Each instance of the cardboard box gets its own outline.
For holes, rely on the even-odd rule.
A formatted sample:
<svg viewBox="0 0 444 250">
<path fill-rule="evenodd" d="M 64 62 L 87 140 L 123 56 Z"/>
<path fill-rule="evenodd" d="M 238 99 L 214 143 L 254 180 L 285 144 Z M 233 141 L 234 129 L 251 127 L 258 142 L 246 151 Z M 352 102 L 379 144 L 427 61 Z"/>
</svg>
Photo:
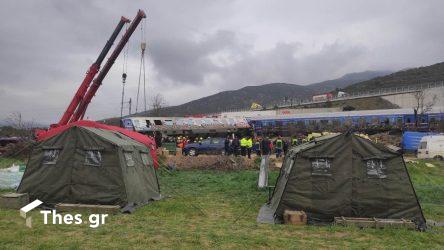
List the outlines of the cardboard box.
<svg viewBox="0 0 444 250">
<path fill-rule="evenodd" d="M 305 212 L 303 211 L 299 211 L 285 210 L 284 213 L 284 222 L 285 224 L 302 225 L 306 225 L 307 223 L 307 216 Z"/>
</svg>

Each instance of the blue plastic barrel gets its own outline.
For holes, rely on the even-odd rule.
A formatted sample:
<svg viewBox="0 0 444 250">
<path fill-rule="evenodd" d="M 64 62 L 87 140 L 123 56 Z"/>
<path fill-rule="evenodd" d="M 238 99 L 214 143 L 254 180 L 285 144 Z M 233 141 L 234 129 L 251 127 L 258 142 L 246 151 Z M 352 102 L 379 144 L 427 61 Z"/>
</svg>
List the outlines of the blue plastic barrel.
<svg viewBox="0 0 444 250">
<path fill-rule="evenodd" d="M 427 132 L 421 132 L 407 131 L 403 133 L 402 143 L 402 147 L 404 151 L 417 151 L 419 144 L 421 140 L 424 136 L 436 134 L 437 133 Z"/>
</svg>

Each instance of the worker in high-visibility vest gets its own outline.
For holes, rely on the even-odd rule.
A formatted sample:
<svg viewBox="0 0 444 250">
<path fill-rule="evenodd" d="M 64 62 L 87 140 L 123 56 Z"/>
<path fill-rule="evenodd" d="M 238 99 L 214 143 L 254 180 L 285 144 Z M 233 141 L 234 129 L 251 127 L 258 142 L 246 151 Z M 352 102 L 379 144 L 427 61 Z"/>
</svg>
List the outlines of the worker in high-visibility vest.
<svg viewBox="0 0 444 250">
<path fill-rule="evenodd" d="M 251 158 L 251 153 L 253 145 L 253 141 L 251 137 L 248 137 L 246 140 L 246 145 L 247 155 L 250 160 Z"/>
<path fill-rule="evenodd" d="M 275 148 L 276 158 L 280 158 L 282 154 L 284 144 L 283 146 L 283 142 L 284 143 L 280 135 L 275 141 Z"/>
<path fill-rule="evenodd" d="M 241 141 L 240 139 L 241 154 L 242 156 L 246 156 L 246 152 L 248 141 L 247 143 L 247 139 L 246 137 L 242 137 Z"/>
<path fill-rule="evenodd" d="M 295 146 L 298 145 L 298 138 L 297 137 L 293 137 L 291 142 L 291 146 Z"/>
</svg>

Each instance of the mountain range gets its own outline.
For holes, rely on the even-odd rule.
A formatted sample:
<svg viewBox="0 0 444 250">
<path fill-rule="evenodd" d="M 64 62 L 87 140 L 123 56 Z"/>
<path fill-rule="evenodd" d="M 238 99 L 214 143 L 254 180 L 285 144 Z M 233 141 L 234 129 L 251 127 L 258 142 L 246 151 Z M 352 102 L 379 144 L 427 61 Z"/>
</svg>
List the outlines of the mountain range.
<svg viewBox="0 0 444 250">
<path fill-rule="evenodd" d="M 237 90 L 223 91 L 216 94 L 198 99 L 176 106 L 165 107 L 160 110 L 159 114 L 155 114 L 151 111 L 131 115 L 133 116 L 178 116 L 215 113 L 231 110 L 242 109 L 248 109 L 254 101 L 264 106 L 271 107 L 287 98 L 296 99 L 309 99 L 314 95 L 328 92 L 340 89 L 348 93 L 380 88 L 388 88 L 396 86 L 412 85 L 421 83 L 439 81 L 444 80 L 444 62 L 432 65 L 406 69 L 397 72 L 393 72 L 385 70 L 379 71 L 367 71 L 347 74 L 339 78 L 306 85 L 300 85 L 288 83 L 269 83 L 261 85 L 247 86 Z M 360 105 L 371 110 L 373 108 L 368 105 L 378 104 L 378 108 L 395 108 L 389 103 L 385 102 L 380 98 L 376 98 L 380 101 L 375 100 L 367 105 Z"/>
<path fill-rule="evenodd" d="M 282 101 L 287 98 L 298 99 L 309 99 L 313 95 L 327 92 L 343 88 L 351 84 L 367 80 L 392 73 L 389 71 L 366 71 L 362 72 L 347 74 L 339 78 L 306 85 L 300 85 L 288 83 L 269 83 L 261 85 L 243 87 L 237 90 L 224 91 L 179 105 L 162 108 L 159 115 L 162 116 L 179 116 L 201 114 L 216 113 L 230 110 L 245 109 L 250 107 L 253 102 L 269 107 Z M 157 115 L 150 111 L 146 113 L 142 112 L 133 116 L 150 116 Z"/>
<path fill-rule="evenodd" d="M 403 70 L 390 74 L 373 78 L 354 84 L 347 86 L 343 91 L 350 92 L 372 90 L 370 89 L 389 88 L 399 86 L 413 85 L 418 84 L 431 82 L 440 81 L 444 80 L 444 62 L 436 64 Z"/>
</svg>

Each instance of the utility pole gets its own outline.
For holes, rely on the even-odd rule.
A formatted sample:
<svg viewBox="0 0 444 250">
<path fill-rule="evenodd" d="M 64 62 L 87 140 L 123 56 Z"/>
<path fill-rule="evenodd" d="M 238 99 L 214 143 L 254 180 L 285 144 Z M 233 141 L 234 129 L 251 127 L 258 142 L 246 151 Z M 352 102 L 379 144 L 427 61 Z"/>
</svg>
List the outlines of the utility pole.
<svg viewBox="0 0 444 250">
<path fill-rule="evenodd" d="M 129 100 L 129 115 L 131 115 L 131 111 L 132 103 L 131 97 Z"/>
</svg>

